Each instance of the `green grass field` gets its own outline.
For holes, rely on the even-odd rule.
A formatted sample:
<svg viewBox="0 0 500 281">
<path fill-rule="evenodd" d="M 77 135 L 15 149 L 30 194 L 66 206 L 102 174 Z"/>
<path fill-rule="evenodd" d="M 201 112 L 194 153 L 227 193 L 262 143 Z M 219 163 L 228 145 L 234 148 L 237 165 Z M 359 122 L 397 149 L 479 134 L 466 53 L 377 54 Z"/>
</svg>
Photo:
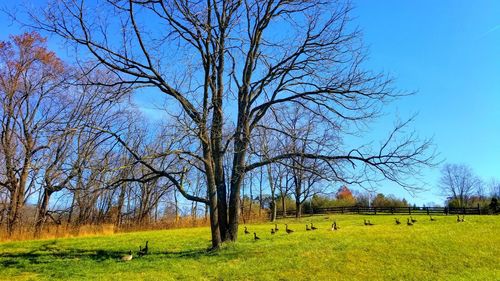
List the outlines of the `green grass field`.
<svg viewBox="0 0 500 281">
<path fill-rule="evenodd" d="M 261 240 L 255 242 L 252 235 L 244 235 L 242 226 L 238 243 L 226 245 L 218 252 L 207 252 L 210 237 L 208 228 L 196 228 L 130 233 L 98 237 L 4 243 L 0 244 L 0 280 L 237 280 L 500 280 L 500 216 L 468 216 L 464 223 L 457 223 L 454 216 L 438 216 L 436 222 L 430 222 L 427 216 L 414 216 L 419 221 L 413 226 L 406 226 L 406 216 L 400 216 L 402 225 L 394 225 L 394 216 L 331 215 L 277 221 L 281 230 L 274 236 L 270 235 L 271 223 L 248 225 L 250 232 L 256 231 Z M 129 250 L 137 251 L 139 245 L 143 245 L 149 239 L 150 255 L 135 258 L 127 263 L 119 258 Z M 319 230 L 305 232 L 305 224 L 313 221 Z M 342 229 L 335 232 L 329 230 L 334 218 Z M 288 223 L 295 232 L 287 236 L 283 223 Z M 370 219 L 374 226 L 363 226 L 363 218 Z"/>
</svg>

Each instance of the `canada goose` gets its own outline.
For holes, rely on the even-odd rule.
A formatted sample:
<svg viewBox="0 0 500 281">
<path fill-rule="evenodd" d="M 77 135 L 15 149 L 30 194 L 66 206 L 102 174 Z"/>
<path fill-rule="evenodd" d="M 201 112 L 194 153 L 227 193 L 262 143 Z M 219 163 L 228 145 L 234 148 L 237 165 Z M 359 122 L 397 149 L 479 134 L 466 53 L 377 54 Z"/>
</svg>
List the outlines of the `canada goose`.
<svg viewBox="0 0 500 281">
<path fill-rule="evenodd" d="M 274 231 L 277 232 L 279 231 L 279 229 L 276 223 L 275 226 Z"/>
<path fill-rule="evenodd" d="M 275 229 L 273 228 L 271 228 L 271 234 L 274 235 L 275 233 Z"/>
<path fill-rule="evenodd" d="M 332 225 L 332 230 L 337 230 L 341 228 L 337 226 L 336 221 L 334 221 L 334 223 Z"/>
<path fill-rule="evenodd" d="M 463 215 L 461 221 L 461 222 L 465 222 L 465 215 Z"/>
<path fill-rule="evenodd" d="M 457 223 L 461 222 L 461 220 L 458 214 L 457 216 Z"/>
<path fill-rule="evenodd" d="M 246 234 L 250 234 L 249 230 L 248 232 L 246 225 L 244 228 L 244 233 Z"/>
<path fill-rule="evenodd" d="M 254 231 L 254 240 L 260 240 L 260 239 L 256 234 Z"/>
<path fill-rule="evenodd" d="M 371 220 L 367 220 L 367 222 L 369 226 L 373 226 L 374 224 L 369 221 Z"/>
<path fill-rule="evenodd" d="M 400 220 L 397 218 L 395 218 L 395 222 L 397 225 L 401 224 Z"/>
<path fill-rule="evenodd" d="M 407 222 L 408 227 L 409 226 L 413 226 L 413 224 L 408 217 Z"/>
<path fill-rule="evenodd" d="M 317 228 L 313 226 L 313 223 L 311 223 L 311 230 L 316 230 Z"/>
<path fill-rule="evenodd" d="M 308 225 L 307 223 L 306 225 L 306 231 L 310 231 L 311 230 Z"/>
<path fill-rule="evenodd" d="M 285 224 L 286 228 L 287 229 L 285 229 L 288 234 L 290 234 L 294 232 L 292 229 L 289 229 L 287 224 Z"/>
<path fill-rule="evenodd" d="M 436 219 L 431 216 L 433 215 L 430 215 L 430 221 L 436 221 Z"/>
<path fill-rule="evenodd" d="M 417 221 L 417 220 L 412 218 L 412 216 L 410 216 L 410 218 L 412 222 L 412 223 L 416 223 Z"/>
<path fill-rule="evenodd" d="M 143 249 L 142 250 L 142 246 L 139 246 L 138 256 L 143 256 L 145 253 Z"/>
<path fill-rule="evenodd" d="M 365 218 L 364 220 L 364 225 L 366 226 L 370 225 L 369 224 Z"/>
<path fill-rule="evenodd" d="M 146 244 L 143 250 L 145 256 L 146 255 L 147 255 L 149 250 L 148 243 L 148 241 L 146 241 Z"/>
<path fill-rule="evenodd" d="M 133 257 L 132 252 L 132 250 L 131 252 L 130 250 L 128 254 L 123 256 L 121 259 L 123 261 L 128 261 L 132 260 Z"/>
</svg>

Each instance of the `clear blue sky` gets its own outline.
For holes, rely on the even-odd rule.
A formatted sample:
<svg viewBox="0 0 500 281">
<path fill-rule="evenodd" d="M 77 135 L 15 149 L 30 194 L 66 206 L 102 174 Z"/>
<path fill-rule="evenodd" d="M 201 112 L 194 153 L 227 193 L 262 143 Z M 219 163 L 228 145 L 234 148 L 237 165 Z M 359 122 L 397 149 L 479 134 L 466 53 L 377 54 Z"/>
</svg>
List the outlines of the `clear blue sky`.
<svg viewBox="0 0 500 281">
<path fill-rule="evenodd" d="M 404 1 L 400 0 L 382 1 L 359 0 L 354 2 L 356 22 L 363 31 L 366 44 L 370 46 L 370 59 L 369 64 L 371 68 L 389 72 L 397 78 L 396 84 L 401 90 L 418 91 L 416 95 L 402 99 L 388 108 L 388 116 L 379 122 L 380 131 L 387 131 L 395 114 L 405 117 L 415 112 L 419 114 L 414 125 L 417 131 L 423 136 L 433 136 L 443 160 L 452 163 L 463 163 L 471 166 L 478 175 L 486 181 L 493 177 L 500 177 L 500 1 Z M 414 198 L 389 184 L 380 190 L 409 198 L 411 202 L 423 204 L 433 201 L 440 204 L 443 200 L 436 190 L 440 169 L 429 170 L 425 172 L 430 191 L 419 194 Z"/>
<path fill-rule="evenodd" d="M 452 163 L 463 163 L 471 166 L 479 176 L 485 180 L 500 176 L 500 1 L 451 1 L 421 0 L 417 1 L 389 0 L 379 1 L 355 0 L 354 21 L 363 31 L 365 43 L 369 46 L 370 52 L 369 68 L 388 72 L 397 78 L 396 85 L 399 89 L 418 92 L 413 96 L 402 99 L 387 108 L 387 115 L 375 124 L 373 133 L 369 135 L 375 140 L 383 138 L 390 129 L 396 116 L 407 117 L 414 113 L 419 114 L 413 127 L 423 136 L 433 137 L 443 160 Z M 419 205 L 431 202 L 442 204 L 443 198 L 436 189 L 439 173 L 439 168 L 424 171 L 429 190 L 412 197 L 405 191 L 388 183 L 379 189 L 384 192 L 407 198 L 411 202 Z M 7 26 L 9 21 L 4 14 L 0 14 L 0 40 L 6 40 L 9 34 L 21 32 L 16 26 Z M 13 7 L 17 1 L 9 1 L 6 5 Z M 143 107 L 155 107 L 144 102 Z M 50 42 L 55 49 L 57 42 Z"/>
</svg>

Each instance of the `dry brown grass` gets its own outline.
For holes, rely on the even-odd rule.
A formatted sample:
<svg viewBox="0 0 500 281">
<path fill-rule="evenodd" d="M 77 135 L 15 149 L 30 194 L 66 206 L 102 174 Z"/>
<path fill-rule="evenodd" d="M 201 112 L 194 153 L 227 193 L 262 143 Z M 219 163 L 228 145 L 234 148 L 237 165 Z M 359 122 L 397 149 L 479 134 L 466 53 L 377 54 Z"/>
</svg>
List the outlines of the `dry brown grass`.
<svg viewBox="0 0 500 281">
<path fill-rule="evenodd" d="M 0 242 L 50 239 L 76 237 L 101 236 L 110 235 L 115 233 L 143 231 L 182 228 L 202 227 L 210 225 L 208 219 L 203 218 L 181 217 L 176 220 L 175 218 L 168 218 L 155 222 L 147 222 L 139 224 L 135 223 L 124 223 L 117 228 L 114 224 L 86 225 L 77 226 L 65 224 L 55 224 L 51 223 L 46 225 L 42 231 L 41 235 L 36 239 L 33 234 L 34 232 L 33 227 L 22 227 L 17 230 L 13 236 L 9 237 L 4 227 L 0 228 Z M 268 217 L 264 212 L 260 217 L 258 214 L 247 215 L 243 216 L 241 223 L 255 223 L 267 221 Z"/>
</svg>

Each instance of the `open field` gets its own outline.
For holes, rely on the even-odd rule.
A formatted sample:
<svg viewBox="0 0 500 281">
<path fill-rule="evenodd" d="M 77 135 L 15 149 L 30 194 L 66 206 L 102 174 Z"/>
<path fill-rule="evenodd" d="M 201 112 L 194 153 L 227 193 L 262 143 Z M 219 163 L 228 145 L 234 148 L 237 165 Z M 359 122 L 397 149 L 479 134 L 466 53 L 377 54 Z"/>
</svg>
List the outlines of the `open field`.
<svg viewBox="0 0 500 281">
<path fill-rule="evenodd" d="M 308 217 L 298 220 L 279 220 L 280 231 L 274 236 L 270 235 L 271 223 L 248 225 L 250 232 L 256 231 L 261 240 L 255 242 L 252 235 L 244 235 L 242 226 L 239 243 L 227 245 L 220 251 L 213 253 L 204 251 L 209 245 L 209 228 L 198 228 L 130 233 L 96 237 L 2 243 L 0 247 L 0 280 L 7 280 L 500 280 L 500 216 L 466 216 L 464 223 L 457 223 L 454 216 L 437 216 L 435 222 L 431 222 L 427 216 L 413 216 L 419 221 L 413 226 L 406 226 L 406 216 L 400 216 L 402 225 L 394 225 L 394 216 L 337 215 Z M 120 257 L 129 250 L 136 250 L 148 240 L 151 253 L 144 257 L 138 257 L 129 262 L 121 262 Z M 306 232 L 304 224 L 314 222 L 318 230 Z M 334 218 L 342 229 L 335 232 L 329 230 Z M 288 223 L 295 232 L 287 236 L 283 223 Z M 363 226 L 363 218 L 370 219 L 374 226 Z"/>
</svg>

